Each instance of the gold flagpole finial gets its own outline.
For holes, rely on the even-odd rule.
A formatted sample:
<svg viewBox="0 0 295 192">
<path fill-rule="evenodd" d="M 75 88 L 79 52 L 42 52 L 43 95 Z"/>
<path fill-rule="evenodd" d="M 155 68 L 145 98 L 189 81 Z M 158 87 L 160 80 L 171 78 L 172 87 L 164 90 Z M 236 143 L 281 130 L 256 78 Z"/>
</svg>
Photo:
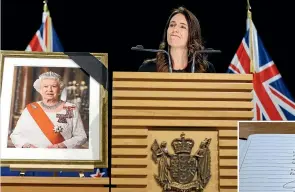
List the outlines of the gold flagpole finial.
<svg viewBox="0 0 295 192">
<path fill-rule="evenodd" d="M 250 11 L 251 10 L 250 1 L 251 0 L 247 0 L 247 10 Z"/>
<path fill-rule="evenodd" d="M 47 3 L 48 5 L 48 0 L 44 0 L 43 2 L 44 4 L 43 8 L 44 12 L 48 12 L 48 7 Z"/>
<path fill-rule="evenodd" d="M 250 0 L 247 0 L 247 18 L 251 20 L 252 19 L 251 10 Z"/>
</svg>

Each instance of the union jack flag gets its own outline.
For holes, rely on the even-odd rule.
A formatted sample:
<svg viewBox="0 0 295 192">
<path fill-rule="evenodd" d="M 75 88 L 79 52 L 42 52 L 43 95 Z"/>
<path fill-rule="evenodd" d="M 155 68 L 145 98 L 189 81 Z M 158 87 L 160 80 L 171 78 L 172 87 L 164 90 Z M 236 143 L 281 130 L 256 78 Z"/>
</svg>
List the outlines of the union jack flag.
<svg viewBox="0 0 295 192">
<path fill-rule="evenodd" d="M 35 34 L 29 44 L 25 50 L 26 51 L 48 52 L 63 52 L 63 47 L 60 42 L 58 37 L 52 25 L 51 19 L 47 5 L 45 1 L 42 19 L 42 23 L 39 29 Z M 1 176 L 17 176 L 21 173 L 18 171 L 11 171 L 9 167 L 1 167 Z M 53 176 L 53 172 L 47 172 L 29 171 L 25 173 L 28 176 Z M 78 175 L 78 173 L 75 174 Z"/>
<path fill-rule="evenodd" d="M 230 65 L 229 65 L 227 73 L 243 74 L 247 74 L 251 73 L 251 57 L 253 62 L 253 84 L 254 120 L 258 121 L 263 120 L 273 120 L 278 121 L 291 120 L 295 120 L 295 103 L 294 99 L 291 95 L 284 82 L 281 75 L 272 59 L 271 59 L 264 46 L 259 36 L 252 20 L 253 19 L 247 18 L 247 29 L 246 33 L 233 58 Z"/>
<path fill-rule="evenodd" d="M 50 13 L 48 8 L 47 3 L 45 3 L 42 18 L 42 24 L 33 37 L 26 49 L 26 51 L 50 52 L 63 52 L 64 50 L 62 44 L 61 44 L 59 39 L 52 24 L 52 19 L 51 21 Z"/>
</svg>

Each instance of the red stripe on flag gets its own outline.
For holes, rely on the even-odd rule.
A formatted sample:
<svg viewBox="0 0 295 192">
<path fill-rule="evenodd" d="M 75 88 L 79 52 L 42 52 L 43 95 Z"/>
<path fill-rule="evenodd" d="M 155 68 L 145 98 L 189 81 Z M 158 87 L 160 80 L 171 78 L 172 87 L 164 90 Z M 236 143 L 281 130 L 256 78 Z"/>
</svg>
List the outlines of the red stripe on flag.
<svg viewBox="0 0 295 192">
<path fill-rule="evenodd" d="M 282 118 L 276 108 L 270 97 L 270 96 L 266 91 L 262 83 L 259 75 L 254 74 L 254 76 L 253 83 L 255 92 L 262 105 L 264 108 L 270 119 L 271 120 L 282 120 Z"/>
<path fill-rule="evenodd" d="M 30 43 L 29 44 L 31 48 L 31 51 L 35 51 L 42 52 L 43 51 L 41 46 L 37 35 L 35 34 Z"/>
<path fill-rule="evenodd" d="M 260 72 L 255 74 L 258 75 L 259 75 L 262 83 L 263 82 L 264 82 L 279 74 L 279 72 L 275 64 L 271 65 L 273 66 L 268 67 Z"/>
<path fill-rule="evenodd" d="M 238 73 L 242 73 L 240 71 L 235 65 L 231 64 L 230 63 L 230 68 L 232 68 L 232 70 Z"/>
<path fill-rule="evenodd" d="M 261 120 L 261 116 L 260 109 L 257 103 L 256 105 L 256 118 L 257 120 Z"/>
<path fill-rule="evenodd" d="M 291 102 L 282 96 L 276 91 L 271 88 L 270 89 L 270 90 L 273 94 L 279 98 L 288 105 L 292 107 L 294 110 L 295 108 L 295 104 Z"/>
<path fill-rule="evenodd" d="M 238 58 L 238 59 L 242 66 L 246 74 L 249 74 L 250 72 L 250 60 L 249 56 L 246 51 L 244 47 L 243 43 L 241 43 L 238 49 L 236 54 Z"/>
</svg>

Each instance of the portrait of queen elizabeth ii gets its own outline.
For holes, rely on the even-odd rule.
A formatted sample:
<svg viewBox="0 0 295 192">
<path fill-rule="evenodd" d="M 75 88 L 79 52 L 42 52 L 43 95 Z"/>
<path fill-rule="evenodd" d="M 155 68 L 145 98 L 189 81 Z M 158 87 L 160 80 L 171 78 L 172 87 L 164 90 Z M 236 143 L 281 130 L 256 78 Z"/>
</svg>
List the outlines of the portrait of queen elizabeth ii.
<svg viewBox="0 0 295 192">
<path fill-rule="evenodd" d="M 41 74 L 35 81 L 33 84 L 34 89 L 41 95 L 41 100 L 29 103 L 22 112 L 13 131 L 9 136 L 13 145 L 17 148 L 79 148 L 87 142 L 87 134 L 86 134 L 79 110 L 76 104 L 67 101 L 64 97 L 67 91 L 60 75 L 54 72 L 50 71 Z"/>
</svg>

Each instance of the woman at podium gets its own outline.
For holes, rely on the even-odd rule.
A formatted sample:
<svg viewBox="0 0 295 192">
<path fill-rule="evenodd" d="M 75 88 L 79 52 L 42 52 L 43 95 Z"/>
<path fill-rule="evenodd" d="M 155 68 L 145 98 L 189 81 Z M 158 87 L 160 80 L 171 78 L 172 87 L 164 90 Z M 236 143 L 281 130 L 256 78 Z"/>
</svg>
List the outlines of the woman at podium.
<svg viewBox="0 0 295 192">
<path fill-rule="evenodd" d="M 163 39 L 159 47 L 160 50 L 164 50 L 168 52 L 170 56 L 172 71 L 175 72 L 184 72 L 189 73 L 193 72 L 198 73 L 215 73 L 215 69 L 213 65 L 209 62 L 204 54 L 196 53 L 204 48 L 201 35 L 201 30 L 199 22 L 195 15 L 190 11 L 183 7 L 179 7 L 173 11 L 168 20 L 166 26 L 164 30 Z M 143 64 L 139 67 L 139 72 L 169 72 L 169 60 L 167 55 L 163 52 L 158 52 L 155 59 L 145 60 Z"/>
</svg>

